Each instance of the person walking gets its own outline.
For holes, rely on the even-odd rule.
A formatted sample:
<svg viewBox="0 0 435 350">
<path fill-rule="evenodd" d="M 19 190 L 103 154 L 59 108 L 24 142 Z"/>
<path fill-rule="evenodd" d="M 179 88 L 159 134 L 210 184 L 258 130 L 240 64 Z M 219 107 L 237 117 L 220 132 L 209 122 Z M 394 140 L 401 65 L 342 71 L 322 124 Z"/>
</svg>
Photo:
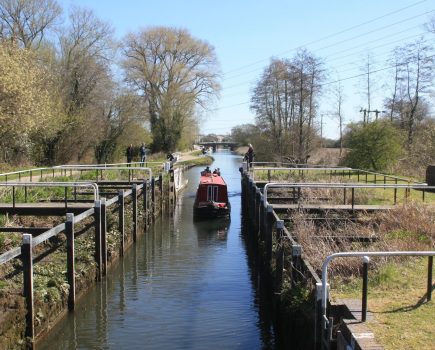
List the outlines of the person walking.
<svg viewBox="0 0 435 350">
<path fill-rule="evenodd" d="M 142 143 L 140 149 L 140 162 L 141 162 L 140 164 L 143 168 L 144 164 L 144 163 L 146 159 L 146 149 L 144 143 Z"/>
<path fill-rule="evenodd" d="M 127 163 L 127 167 L 130 167 L 130 163 L 132 162 L 133 154 L 133 146 L 131 143 L 127 148 L 126 153 Z"/>
</svg>

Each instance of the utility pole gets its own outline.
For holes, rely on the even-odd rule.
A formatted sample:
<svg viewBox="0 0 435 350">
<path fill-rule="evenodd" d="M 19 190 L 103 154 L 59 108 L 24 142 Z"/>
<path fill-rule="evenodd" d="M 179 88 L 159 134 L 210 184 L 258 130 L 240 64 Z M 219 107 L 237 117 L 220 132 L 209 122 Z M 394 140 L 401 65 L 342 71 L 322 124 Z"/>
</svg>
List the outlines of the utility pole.
<svg viewBox="0 0 435 350">
<path fill-rule="evenodd" d="M 375 119 L 377 122 L 379 114 L 381 113 L 385 113 L 385 111 L 380 111 L 376 109 L 377 110 L 373 110 L 369 111 L 371 110 L 367 111 L 370 113 L 370 112 L 374 112 L 375 114 Z"/>
<path fill-rule="evenodd" d="M 367 109 L 363 109 L 361 106 L 360 112 L 363 112 L 363 124 L 369 123 L 368 122 L 368 120 Z"/>
</svg>

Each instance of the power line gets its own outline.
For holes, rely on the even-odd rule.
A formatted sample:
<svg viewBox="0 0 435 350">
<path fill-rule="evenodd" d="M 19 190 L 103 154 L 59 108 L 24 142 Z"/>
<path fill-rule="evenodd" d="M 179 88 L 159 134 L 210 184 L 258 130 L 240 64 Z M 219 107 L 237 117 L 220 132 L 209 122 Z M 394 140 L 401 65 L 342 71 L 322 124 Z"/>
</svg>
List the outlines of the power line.
<svg viewBox="0 0 435 350">
<path fill-rule="evenodd" d="M 395 22 L 373 30 L 368 31 L 346 39 L 342 40 L 320 48 L 314 51 L 318 51 L 333 47 L 347 42 L 352 41 L 358 38 L 389 28 L 399 24 L 402 24 L 406 22 L 435 12 L 435 9 L 430 11 L 426 11 L 417 15 L 405 18 L 405 19 Z M 263 69 L 260 67 L 250 71 L 229 76 L 224 78 L 223 81 L 233 79 L 237 77 L 257 71 Z M 302 45 L 294 50 L 303 47 Z M 245 66 L 248 67 L 254 65 L 254 64 Z M 317 42 L 321 40 L 316 40 L 312 42 Z M 266 60 L 262 60 L 257 62 L 263 62 Z M 283 55 L 285 53 L 282 53 L 277 56 Z M 376 39 L 377 42 L 380 39 Z M 293 50 L 285 52 L 287 53 Z M 266 59 L 270 61 L 270 58 Z"/>
<path fill-rule="evenodd" d="M 341 78 L 336 80 L 323 83 L 319 84 L 318 86 L 322 87 L 328 85 L 330 85 L 336 83 L 353 79 L 367 75 L 368 74 L 364 72 L 359 74 L 344 78 Z M 370 74 L 372 74 L 396 68 L 400 66 L 406 65 L 412 62 L 417 61 L 415 60 L 410 60 L 408 61 L 396 64 L 375 70 L 371 71 Z M 231 108 L 237 106 L 248 104 L 252 101 L 246 101 L 241 103 L 240 103 L 217 108 L 213 109 L 213 111 L 217 111 L 223 109 Z M 425 58 L 428 59 L 435 58 L 435 54 L 427 57 Z"/>
<path fill-rule="evenodd" d="M 355 29 L 374 22 L 387 17 L 398 13 L 419 5 L 423 3 L 427 2 L 427 0 L 422 0 L 407 6 L 399 9 L 365 22 L 356 25 L 334 33 L 321 38 L 317 39 L 306 44 L 283 52 L 277 55 L 279 56 L 296 50 L 300 48 L 320 42 L 330 38 L 344 33 Z M 270 59 L 269 57 L 240 67 L 230 70 L 224 73 L 224 75 L 237 71 L 242 70 L 248 67 L 261 63 Z"/>
<path fill-rule="evenodd" d="M 378 48 L 387 46 L 417 37 L 420 37 L 425 32 L 422 32 L 405 37 L 386 43 L 381 44 L 377 46 L 368 48 L 368 50 L 373 50 Z M 334 54 L 324 57 L 325 60 L 329 62 L 333 61 L 337 61 L 344 58 L 360 54 L 368 52 L 366 50 L 361 50 L 342 56 L 331 59 L 333 60 L 328 59 L 336 55 Z M 228 90 L 236 87 L 243 86 L 253 83 L 252 79 L 248 80 L 250 81 L 246 81 L 226 87 L 224 87 L 224 90 Z M 348 62 L 340 65 L 340 72 L 347 72 L 356 69 L 356 67 L 352 67 L 348 69 L 343 70 L 342 68 L 346 66 L 352 65 L 356 65 L 358 62 Z M 376 58 L 383 57 L 391 54 L 391 51 L 388 51 L 376 56 Z M 241 93 L 237 94 L 232 93 L 224 96 L 228 97 L 237 96 L 245 93 Z M 394 35 L 399 33 L 396 33 L 395 34 L 380 38 L 372 42 L 379 41 L 386 38 Z M 343 50 L 338 53 L 347 52 L 352 49 L 359 47 L 360 45 L 354 47 L 347 50 Z M 399 32 L 400 33 L 407 32 L 409 28 Z M 417 26 L 411 28 L 415 28 L 419 26 Z"/>
</svg>

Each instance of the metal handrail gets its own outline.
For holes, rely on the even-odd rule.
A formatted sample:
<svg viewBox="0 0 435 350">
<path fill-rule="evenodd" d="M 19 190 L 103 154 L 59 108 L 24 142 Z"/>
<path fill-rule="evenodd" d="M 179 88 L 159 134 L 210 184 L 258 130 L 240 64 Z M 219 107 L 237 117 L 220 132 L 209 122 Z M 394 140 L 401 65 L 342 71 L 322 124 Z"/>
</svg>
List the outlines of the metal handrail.
<svg viewBox="0 0 435 350">
<path fill-rule="evenodd" d="M 422 189 L 426 190 L 431 189 L 435 189 L 435 186 L 429 186 L 426 184 L 371 184 L 349 183 L 320 183 L 267 183 L 264 187 L 263 191 L 264 199 L 264 206 L 267 206 L 268 203 L 267 198 L 268 189 L 271 188 L 337 188 L 341 189 L 350 188 L 393 188 L 400 189 L 398 188 L 413 189 Z"/>
<path fill-rule="evenodd" d="M 94 194 L 94 200 L 99 200 L 99 189 L 97 184 L 93 182 L 5 182 L 1 183 L 0 181 L 0 187 L 75 187 L 92 187 Z"/>
<path fill-rule="evenodd" d="M 144 167 L 122 166 L 114 166 L 106 167 L 98 165 L 97 166 L 89 165 L 77 165 L 79 166 L 71 165 L 60 165 L 53 168 L 57 169 L 66 170 L 64 169 L 73 170 L 137 170 L 146 171 L 148 174 L 150 179 L 152 178 L 153 174 L 152 169 L 148 167 Z"/>
<path fill-rule="evenodd" d="M 322 267 L 322 294 L 321 298 L 322 310 L 322 318 L 324 322 L 324 327 L 326 330 L 329 323 L 327 316 L 328 282 L 328 265 L 333 259 L 341 257 L 360 257 L 364 258 L 371 257 L 377 257 L 400 256 L 435 256 L 435 251 L 380 251 L 376 252 L 345 252 L 335 253 L 328 256 L 324 261 Z"/>
<path fill-rule="evenodd" d="M 343 170 L 341 171 L 348 170 L 346 171 L 352 170 L 352 168 L 344 167 L 312 167 L 314 166 L 307 167 L 294 167 L 294 164 L 292 164 L 292 167 L 251 167 L 252 171 L 252 179 L 254 180 L 255 176 L 255 172 L 256 170 L 260 171 L 269 170 L 293 171 L 330 171 Z"/>
</svg>

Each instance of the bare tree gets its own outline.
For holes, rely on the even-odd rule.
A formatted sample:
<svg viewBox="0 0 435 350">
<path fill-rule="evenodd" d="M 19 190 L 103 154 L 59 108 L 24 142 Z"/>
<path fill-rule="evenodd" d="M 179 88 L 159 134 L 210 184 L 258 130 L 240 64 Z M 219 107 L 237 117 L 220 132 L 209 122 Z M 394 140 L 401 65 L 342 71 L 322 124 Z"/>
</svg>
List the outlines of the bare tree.
<svg viewBox="0 0 435 350">
<path fill-rule="evenodd" d="M 305 160 L 312 146 L 312 141 L 315 130 L 313 126 L 317 111 L 317 100 L 320 93 L 321 82 L 324 76 L 321 61 L 306 51 L 302 50 L 298 52 L 292 60 L 282 60 L 272 59 L 270 64 L 265 70 L 253 91 L 251 102 L 251 109 L 255 112 L 258 126 L 269 136 L 270 141 L 274 146 L 274 151 L 280 161 L 284 157 L 296 158 L 301 161 Z"/>
<path fill-rule="evenodd" d="M 390 120 L 399 120 L 399 126 L 407 131 L 408 139 L 408 145 L 412 144 L 414 140 L 414 135 L 417 124 L 422 118 L 422 113 L 425 111 L 424 96 L 429 94 L 433 88 L 433 80 L 434 76 L 433 69 L 434 62 L 433 51 L 433 47 L 422 39 L 395 49 L 393 56 L 395 64 L 395 78 L 393 96 L 385 100 L 385 106 L 390 109 Z"/>
<path fill-rule="evenodd" d="M 25 48 L 38 48 L 44 37 L 45 32 L 53 27 L 61 14 L 62 10 L 56 0 L 0 0 L 0 38 L 13 41 L 18 42 Z"/>
<path fill-rule="evenodd" d="M 92 10 L 74 7 L 69 15 L 69 24 L 62 32 L 59 38 L 59 48 L 57 69 L 59 89 L 62 96 L 64 112 L 67 116 L 64 128 L 47 142 L 49 152 L 47 158 L 52 162 L 58 161 L 66 162 L 74 158 L 81 159 L 88 152 L 92 150 L 102 137 L 104 128 L 100 124 L 107 121 L 105 111 L 113 97 L 114 84 L 112 80 L 110 66 L 111 60 L 114 55 L 112 42 L 113 29 L 109 24 L 97 18 Z"/>
<path fill-rule="evenodd" d="M 216 97 L 220 88 L 218 66 L 214 48 L 207 43 L 194 38 L 185 30 L 162 27 L 156 27 L 127 35 L 123 43 L 123 64 L 126 80 L 132 87 L 142 95 L 148 109 L 152 133 L 154 137 L 153 150 L 174 151 L 188 122 L 195 113 L 195 107 L 206 108 L 207 104 Z"/>
</svg>

